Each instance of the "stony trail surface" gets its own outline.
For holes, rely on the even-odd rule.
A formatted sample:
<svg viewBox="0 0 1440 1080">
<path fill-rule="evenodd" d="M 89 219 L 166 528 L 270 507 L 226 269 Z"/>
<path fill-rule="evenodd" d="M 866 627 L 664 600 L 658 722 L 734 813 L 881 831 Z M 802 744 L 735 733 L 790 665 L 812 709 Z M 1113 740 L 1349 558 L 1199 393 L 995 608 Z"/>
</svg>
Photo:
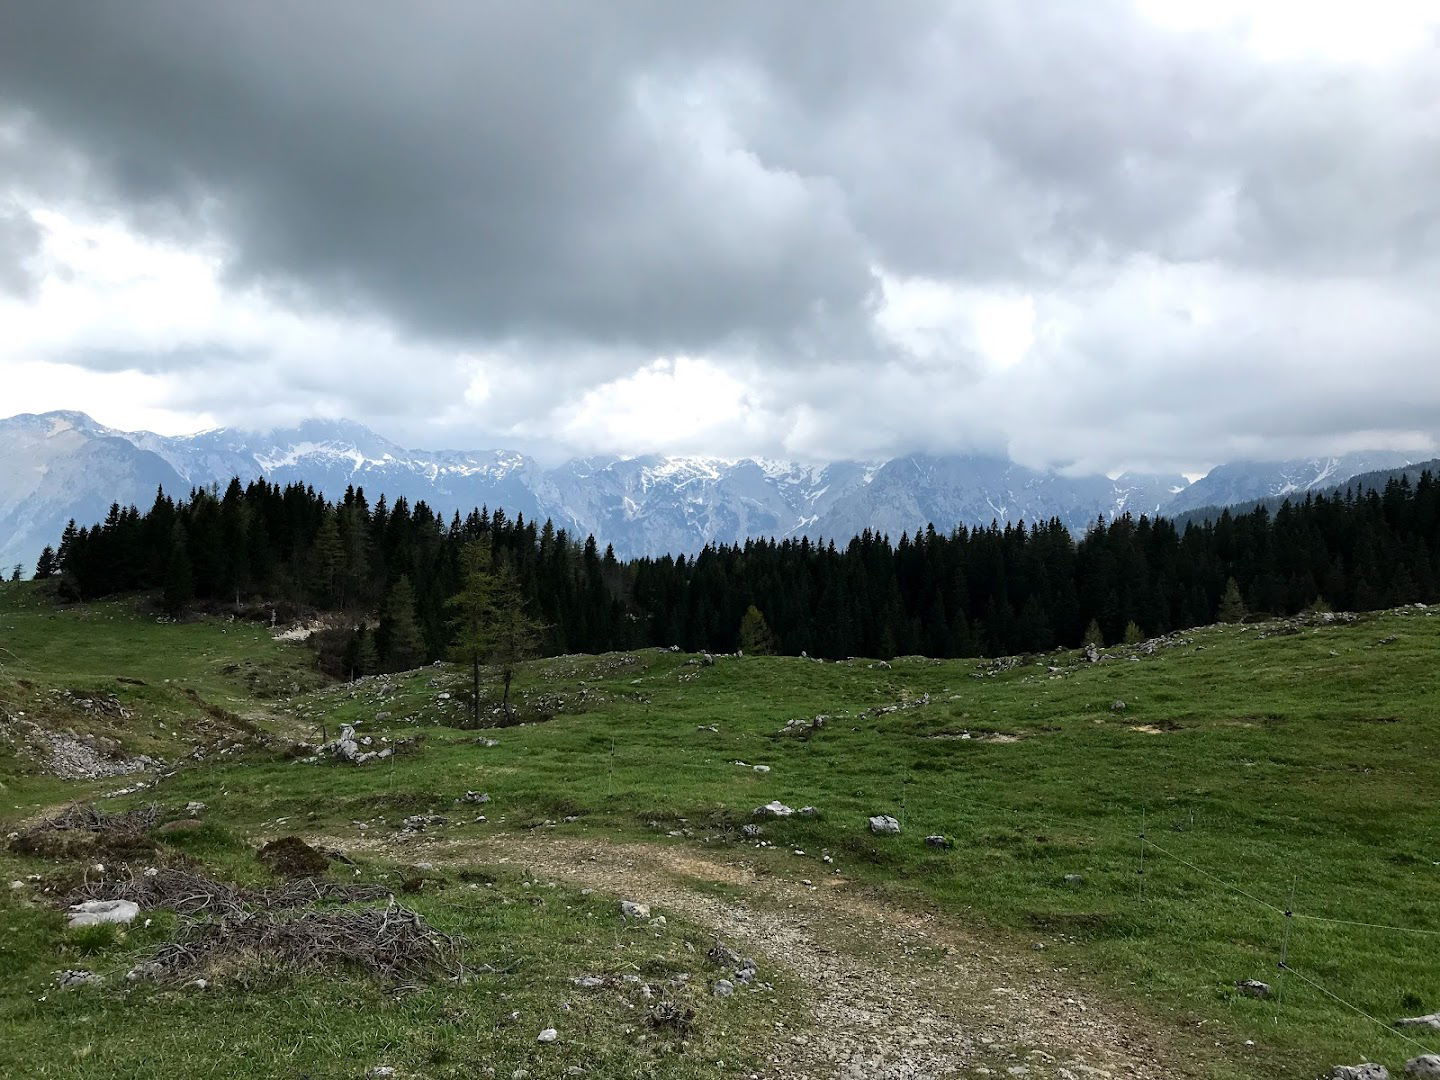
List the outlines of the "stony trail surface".
<svg viewBox="0 0 1440 1080">
<path fill-rule="evenodd" d="M 1122 1005 L 1077 989 L 1033 957 L 991 944 L 946 919 L 875 902 L 839 878 L 818 878 L 810 885 L 756 873 L 743 863 L 713 858 L 682 847 L 537 832 L 461 840 L 417 837 L 400 844 L 377 837 L 335 842 L 440 864 L 511 864 L 539 876 L 651 904 L 658 915 L 670 911 L 712 931 L 724 942 L 761 963 L 783 965 L 803 987 L 813 1027 L 801 1033 L 778 1028 L 761 1077 L 777 1080 L 914 1080 L 949 1077 L 1027 1077 L 1036 1080 L 1103 1080 L 1110 1077 L 1164 1080 L 1205 1075 L 1203 1068 L 1153 1032 L 1155 1024 Z"/>
</svg>

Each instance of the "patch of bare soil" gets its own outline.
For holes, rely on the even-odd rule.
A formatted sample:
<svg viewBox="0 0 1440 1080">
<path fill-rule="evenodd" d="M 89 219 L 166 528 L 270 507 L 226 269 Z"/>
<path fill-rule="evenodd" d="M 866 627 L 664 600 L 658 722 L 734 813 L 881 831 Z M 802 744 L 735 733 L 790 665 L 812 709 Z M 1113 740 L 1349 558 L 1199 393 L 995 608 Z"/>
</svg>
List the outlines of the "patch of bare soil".
<svg viewBox="0 0 1440 1080">
<path fill-rule="evenodd" d="M 839 878 L 819 879 L 813 886 L 757 875 L 750 867 L 676 847 L 530 833 L 470 841 L 424 840 L 405 843 L 405 855 L 446 863 L 517 864 L 538 875 L 648 903 L 679 914 L 746 952 L 788 969 L 803 987 L 813 1027 L 795 1032 L 778 1023 L 762 1077 L 903 1080 L 946 1077 L 1022 1077 L 1073 1080 L 1127 1077 L 1160 1080 L 1202 1075 L 1196 1066 L 1154 1035 L 1146 1021 L 1125 1007 L 1076 989 L 1032 957 L 1003 950 L 938 917 L 876 902 Z M 384 849 L 389 842 L 375 837 L 364 845 Z"/>
</svg>

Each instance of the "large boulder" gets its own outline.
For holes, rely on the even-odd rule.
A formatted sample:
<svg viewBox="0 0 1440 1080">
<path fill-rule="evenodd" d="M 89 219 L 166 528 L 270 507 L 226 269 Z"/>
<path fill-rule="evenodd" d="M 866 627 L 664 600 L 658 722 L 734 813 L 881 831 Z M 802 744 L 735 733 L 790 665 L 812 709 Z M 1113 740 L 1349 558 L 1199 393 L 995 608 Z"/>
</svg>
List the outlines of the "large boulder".
<svg viewBox="0 0 1440 1080">
<path fill-rule="evenodd" d="M 755 809 L 752 816 L 761 817 L 772 817 L 777 818 L 788 817 L 794 814 L 794 809 L 776 800 Z"/>
<path fill-rule="evenodd" d="M 901 826 L 898 820 L 888 815 L 876 815 L 869 818 L 869 828 L 872 833 L 879 835 L 895 835 L 901 833 Z"/>
<path fill-rule="evenodd" d="M 1407 1061 L 1405 1068 L 1405 1076 L 1419 1080 L 1440 1080 L 1440 1055 L 1430 1054 L 1425 1054 Z"/>
<path fill-rule="evenodd" d="M 1331 1070 L 1328 1080 L 1390 1080 L 1390 1075 L 1388 1070 L 1385 1066 L 1373 1063 L 1362 1063 L 1354 1066 L 1336 1066 Z"/>
</svg>

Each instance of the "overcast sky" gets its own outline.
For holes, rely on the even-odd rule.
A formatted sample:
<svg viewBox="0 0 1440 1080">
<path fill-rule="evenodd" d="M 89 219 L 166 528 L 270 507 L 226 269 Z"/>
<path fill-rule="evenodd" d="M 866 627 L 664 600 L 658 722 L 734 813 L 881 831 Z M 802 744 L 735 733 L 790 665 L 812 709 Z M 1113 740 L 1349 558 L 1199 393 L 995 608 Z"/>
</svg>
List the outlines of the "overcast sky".
<svg viewBox="0 0 1440 1080">
<path fill-rule="evenodd" d="M 1027 464 L 1111 471 L 1126 467 L 1193 471 L 1222 460 L 1382 447 L 1435 451 L 1440 433 L 1440 0 L 974 0 L 937 2 L 477 2 L 0 0 L 0 414 L 76 407 L 113 426 L 177 433 L 222 424 L 269 426 L 311 415 L 351 417 L 412 446 L 514 447 L 544 454 L 672 452 L 830 459 L 931 451 L 1005 450 Z"/>
</svg>

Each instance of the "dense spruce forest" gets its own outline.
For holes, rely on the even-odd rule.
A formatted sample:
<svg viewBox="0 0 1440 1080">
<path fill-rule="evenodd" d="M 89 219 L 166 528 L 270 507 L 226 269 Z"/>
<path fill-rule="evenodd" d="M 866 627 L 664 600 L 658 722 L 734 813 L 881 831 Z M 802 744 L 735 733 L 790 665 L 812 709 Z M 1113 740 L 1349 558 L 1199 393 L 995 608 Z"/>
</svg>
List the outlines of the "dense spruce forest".
<svg viewBox="0 0 1440 1080">
<path fill-rule="evenodd" d="M 689 650 L 734 651 L 744 620 L 752 623 L 751 640 L 772 642 L 776 651 L 833 657 L 1004 655 L 1074 645 L 1099 637 L 1105 644 L 1153 636 L 1246 613 L 1293 613 L 1314 604 L 1371 609 L 1412 601 L 1434 601 L 1440 584 L 1440 483 L 1430 474 L 1390 483 L 1383 492 L 1348 491 L 1190 526 L 1181 533 L 1166 518 L 1130 517 L 1098 522 L 1078 541 L 1058 521 L 958 529 L 946 534 L 932 527 L 895 541 L 867 533 L 841 544 L 804 538 L 708 548 L 696 555 L 620 561 L 548 523 L 512 519 L 498 508 L 446 521 L 425 505 L 347 491 L 337 503 L 305 486 L 233 481 L 225 492 L 198 490 L 174 501 L 161 491 L 147 511 L 114 506 L 103 524 L 77 528 L 73 522 L 54 551 L 46 549 L 35 576 L 58 578 L 60 593 L 74 599 L 153 589 L 172 613 L 195 607 L 283 605 L 344 612 L 348 671 L 393 667 L 445 655 L 454 636 L 447 601 L 462 587 L 465 545 L 481 538 L 497 569 L 514 575 L 528 615 L 541 623 L 543 652 L 598 652 L 660 644 Z M 763 616 L 764 632 L 754 637 L 752 606 Z"/>
</svg>

